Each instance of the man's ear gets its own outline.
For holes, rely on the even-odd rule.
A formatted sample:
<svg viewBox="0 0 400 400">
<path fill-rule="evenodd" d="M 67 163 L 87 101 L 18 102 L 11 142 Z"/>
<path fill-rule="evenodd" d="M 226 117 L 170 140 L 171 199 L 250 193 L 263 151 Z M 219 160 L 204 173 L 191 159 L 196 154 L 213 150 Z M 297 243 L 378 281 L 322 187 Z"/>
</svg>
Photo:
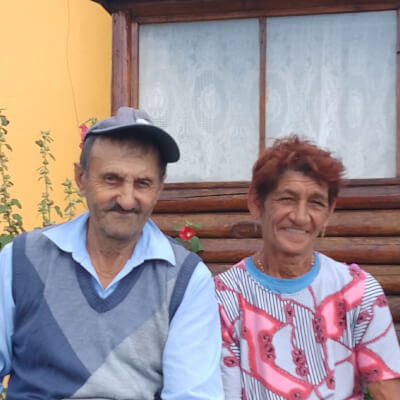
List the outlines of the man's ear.
<svg viewBox="0 0 400 400">
<path fill-rule="evenodd" d="M 250 212 L 251 215 L 255 218 L 260 218 L 262 213 L 262 207 L 255 191 L 253 188 L 249 188 L 248 199 L 248 208 Z"/>
<path fill-rule="evenodd" d="M 74 174 L 76 185 L 78 186 L 79 190 L 83 195 L 85 191 L 85 183 L 84 185 L 85 176 L 84 172 L 80 164 L 78 163 L 74 163 Z"/>
</svg>

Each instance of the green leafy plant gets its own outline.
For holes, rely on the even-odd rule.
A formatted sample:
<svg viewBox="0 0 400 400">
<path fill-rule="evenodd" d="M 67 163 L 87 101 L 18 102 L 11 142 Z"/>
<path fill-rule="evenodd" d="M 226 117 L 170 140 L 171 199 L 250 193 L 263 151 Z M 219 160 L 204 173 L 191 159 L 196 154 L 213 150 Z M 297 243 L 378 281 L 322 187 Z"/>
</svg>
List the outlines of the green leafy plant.
<svg viewBox="0 0 400 400">
<path fill-rule="evenodd" d="M 4 224 L 3 228 L 3 232 L 0 236 L 0 248 L 13 239 L 13 237 L 24 231 L 22 219 L 21 215 L 15 212 L 14 211 L 15 207 L 21 209 L 21 203 L 16 199 L 11 197 L 9 190 L 13 184 L 10 176 L 8 172 L 8 161 L 7 152 L 12 152 L 12 147 L 7 142 L 7 137 L 8 131 L 6 127 L 9 123 L 9 121 L 3 113 L 4 109 L 0 109 L 0 190 L 0 213 Z"/>
<path fill-rule="evenodd" d="M 78 204 L 84 204 L 82 195 L 79 190 L 75 187 L 70 179 L 66 178 L 62 184 L 64 187 L 65 198 L 64 199 L 67 203 L 66 207 L 64 208 L 63 213 L 64 218 L 69 220 L 73 218 L 76 214 L 76 209 Z"/>
<path fill-rule="evenodd" d="M 368 390 L 369 389 L 365 389 L 363 395 L 364 393 L 364 400 L 373 400 L 373 398 Z"/>
<path fill-rule="evenodd" d="M 184 226 L 178 225 L 173 228 L 178 232 L 178 236 L 176 240 L 183 244 L 186 248 L 196 253 L 204 250 L 199 238 L 196 233 L 194 228 L 200 228 L 202 227 L 198 224 L 186 221 Z"/>
<path fill-rule="evenodd" d="M 50 131 L 41 131 L 41 135 L 40 139 L 36 140 L 35 143 L 40 149 L 40 153 L 42 161 L 41 165 L 38 169 L 39 173 L 39 181 L 43 181 L 44 185 L 44 190 L 42 193 L 42 198 L 38 205 L 38 210 L 42 218 L 42 225 L 46 226 L 54 224 L 52 217 L 52 209 L 63 219 L 63 214 L 59 206 L 54 203 L 49 194 L 53 191 L 52 183 L 49 174 L 49 159 L 55 161 L 55 158 L 50 150 L 50 145 L 53 141 Z"/>
</svg>

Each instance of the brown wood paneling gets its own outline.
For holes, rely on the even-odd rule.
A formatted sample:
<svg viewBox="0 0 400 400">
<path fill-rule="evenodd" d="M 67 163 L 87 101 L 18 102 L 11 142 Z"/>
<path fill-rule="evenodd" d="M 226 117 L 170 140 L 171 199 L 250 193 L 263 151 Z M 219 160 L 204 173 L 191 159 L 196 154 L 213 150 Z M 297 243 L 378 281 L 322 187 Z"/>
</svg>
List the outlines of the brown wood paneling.
<svg viewBox="0 0 400 400">
<path fill-rule="evenodd" d="M 120 11 L 113 14 L 113 27 L 112 50 L 112 97 L 111 101 L 112 107 L 111 111 L 113 115 L 120 106 L 130 106 L 131 64 L 131 28 L 130 17 L 127 12 Z"/>
<path fill-rule="evenodd" d="M 387 296 L 388 301 L 389 305 L 392 315 L 394 321 L 399 322 L 400 320 L 400 297 L 398 296 Z"/>
<path fill-rule="evenodd" d="M 400 343 L 400 323 L 395 323 L 394 325 L 397 335 L 397 337 Z"/>
<path fill-rule="evenodd" d="M 315 249 L 337 260 L 349 263 L 368 264 L 400 264 L 400 237 L 385 238 L 379 237 L 365 237 L 361 238 L 357 237 L 341 238 L 330 237 L 322 239 L 317 239 Z M 203 238 L 202 243 L 205 251 L 199 255 L 208 263 L 234 263 L 247 256 L 257 251 L 262 245 L 261 239 L 213 239 Z"/>
<path fill-rule="evenodd" d="M 249 185 L 249 181 L 227 181 L 223 182 L 191 182 L 169 183 L 165 184 L 165 191 L 173 190 L 204 189 L 224 189 L 228 188 L 243 189 L 248 189 Z M 368 178 L 364 179 L 343 179 L 343 184 L 344 190 L 348 190 L 345 188 L 370 187 L 383 187 L 400 186 L 400 178 Z"/>
<path fill-rule="evenodd" d="M 175 186 L 168 187 L 164 190 L 156 207 L 156 212 L 181 212 L 185 213 L 190 212 L 208 212 L 231 211 L 247 211 L 247 187 L 243 186 L 233 187 L 213 185 L 209 188 L 204 184 L 199 188 L 187 185 L 178 190 Z M 337 203 L 337 209 L 400 209 L 400 184 L 380 184 L 367 186 L 349 186 L 345 187 L 340 191 Z"/>
<path fill-rule="evenodd" d="M 155 208 L 155 212 L 165 212 L 169 213 L 176 212 L 186 213 L 191 212 L 208 212 L 231 211 L 242 211 L 247 209 L 247 194 L 232 194 L 199 197 L 195 196 L 191 197 L 177 197 L 173 198 L 169 196 L 168 197 L 165 192 L 162 195 Z"/>
<path fill-rule="evenodd" d="M 377 274 L 379 275 L 374 275 L 374 276 L 378 281 L 380 283 L 386 294 L 399 295 L 400 295 L 400 274 L 394 275 L 381 275 Z"/>
<path fill-rule="evenodd" d="M 201 0 L 160 0 L 156 1 L 142 0 L 116 0 L 112 1 L 100 0 L 93 0 L 102 3 L 111 13 L 120 10 L 128 10 L 137 22 L 142 23 L 172 22 L 181 21 L 194 21 L 212 19 L 240 18 L 255 17 L 311 14 L 364 11 L 395 9 L 400 6 L 399 1 L 395 0 L 360 0 L 356 1 L 338 0 L 293 0 L 289 1 L 275 0 Z"/>
<path fill-rule="evenodd" d="M 196 228 L 197 235 L 201 237 L 222 238 L 254 238 L 261 237 L 261 229 L 260 222 L 252 217 L 248 212 L 223 212 L 219 213 L 199 213 L 171 214 L 173 213 L 154 214 L 153 218 L 156 223 L 166 234 L 173 235 L 175 225 L 184 225 L 187 221 L 201 224 L 201 228 Z M 400 210 L 338 210 L 332 216 L 326 231 L 326 236 L 400 236 Z"/>
<path fill-rule="evenodd" d="M 396 116 L 396 176 L 400 177 L 400 8 L 397 11 L 397 34 L 396 57 L 396 106 L 397 104 L 396 111 L 397 109 Z"/>
<path fill-rule="evenodd" d="M 353 262 L 361 264 L 400 264 L 400 237 L 329 237 L 322 239 L 317 239 L 316 249 L 339 261 L 343 261 L 349 263 Z"/>
<path fill-rule="evenodd" d="M 139 27 L 138 23 L 134 22 L 131 25 L 131 55 L 130 53 L 131 59 L 131 71 L 130 94 L 130 105 L 135 108 L 139 108 Z"/>
<path fill-rule="evenodd" d="M 259 44 L 260 64 L 259 87 L 259 145 L 258 147 L 259 151 L 259 155 L 265 149 L 266 145 L 266 79 L 266 18 L 259 18 Z"/>
</svg>

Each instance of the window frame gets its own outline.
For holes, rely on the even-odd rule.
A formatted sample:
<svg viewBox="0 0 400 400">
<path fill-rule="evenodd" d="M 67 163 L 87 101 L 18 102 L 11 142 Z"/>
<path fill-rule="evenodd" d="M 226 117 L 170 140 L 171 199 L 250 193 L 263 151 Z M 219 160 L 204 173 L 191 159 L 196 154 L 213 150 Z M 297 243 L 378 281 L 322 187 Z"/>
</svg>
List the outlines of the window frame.
<svg viewBox="0 0 400 400">
<path fill-rule="evenodd" d="M 112 114 L 123 104 L 138 108 L 139 98 L 139 42 L 140 24 L 155 24 L 169 22 L 188 22 L 248 18 L 258 18 L 259 26 L 259 54 L 260 58 L 259 95 L 259 153 L 265 148 L 266 140 L 266 66 L 267 56 L 266 35 L 267 17 L 356 12 L 381 11 L 393 10 L 397 12 L 396 75 L 396 153 L 395 178 L 378 178 L 376 182 L 383 182 L 387 179 L 394 179 L 400 183 L 400 1 L 390 1 L 362 0 L 350 2 L 344 0 L 318 0 L 311 2 L 307 0 L 271 0 L 267 2 L 262 0 L 253 0 L 245 2 L 238 0 L 126 0 L 91 0 L 103 5 L 112 15 L 113 30 L 112 49 Z"/>
</svg>

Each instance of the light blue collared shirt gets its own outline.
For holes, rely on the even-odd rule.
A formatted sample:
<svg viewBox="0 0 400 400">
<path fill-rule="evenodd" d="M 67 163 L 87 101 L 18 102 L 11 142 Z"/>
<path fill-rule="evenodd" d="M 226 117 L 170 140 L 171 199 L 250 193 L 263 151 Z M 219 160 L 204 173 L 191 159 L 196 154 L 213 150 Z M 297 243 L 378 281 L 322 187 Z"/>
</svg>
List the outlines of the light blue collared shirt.
<svg viewBox="0 0 400 400">
<path fill-rule="evenodd" d="M 171 322 L 167 339 L 163 354 L 163 389 L 160 397 L 165 400 L 217 400 L 224 399 L 220 370 L 221 335 L 217 304 L 211 275 L 204 263 L 200 262 L 194 271 L 186 290 L 184 297 Z M 175 256 L 168 240 L 150 219 L 146 223 L 132 255 L 123 268 L 106 288 L 103 288 L 92 265 L 86 247 L 86 225 L 89 214 L 85 212 L 73 220 L 48 229 L 44 234 L 62 250 L 71 254 L 72 258 L 91 274 L 93 285 L 99 295 L 104 298 L 110 295 L 116 288 L 123 277 L 146 260 L 151 259 L 163 259 L 175 266 Z M 8 374 L 11 370 L 12 349 L 11 340 L 14 329 L 14 318 L 15 306 L 12 294 L 12 242 L 0 252 L 0 377 Z"/>
</svg>

